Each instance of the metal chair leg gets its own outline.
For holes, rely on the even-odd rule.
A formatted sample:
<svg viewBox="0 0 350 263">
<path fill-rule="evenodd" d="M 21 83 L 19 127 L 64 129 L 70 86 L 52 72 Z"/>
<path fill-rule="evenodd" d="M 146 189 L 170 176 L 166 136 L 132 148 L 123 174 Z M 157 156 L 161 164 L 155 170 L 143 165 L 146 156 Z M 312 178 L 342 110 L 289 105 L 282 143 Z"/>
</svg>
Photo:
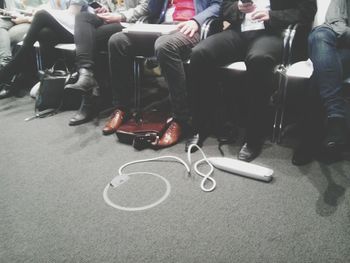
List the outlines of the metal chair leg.
<svg viewBox="0 0 350 263">
<path fill-rule="evenodd" d="M 134 103 L 136 111 L 136 119 L 139 119 L 141 110 L 141 68 L 144 62 L 145 58 L 146 57 L 140 56 L 136 56 L 134 60 L 134 66 L 133 64 L 134 70 L 133 74 L 134 82 Z"/>
<path fill-rule="evenodd" d="M 282 102 L 281 103 L 281 111 L 279 123 L 279 132 L 277 140 L 278 145 L 281 141 L 283 130 L 285 113 L 287 100 L 287 90 L 288 82 L 288 78 L 285 74 L 283 84 Z"/>
<path fill-rule="evenodd" d="M 280 140 L 281 126 L 281 117 L 283 110 L 283 101 L 285 86 L 285 67 L 281 64 L 275 71 L 279 74 L 278 81 L 277 95 L 278 95 L 276 104 L 276 108 L 273 126 L 273 130 L 271 142 L 276 142 L 276 138 L 278 138 L 277 141 Z"/>
<path fill-rule="evenodd" d="M 41 54 L 40 47 L 35 47 L 36 60 L 37 70 L 39 71 L 43 70 L 42 63 L 42 58 Z"/>
</svg>

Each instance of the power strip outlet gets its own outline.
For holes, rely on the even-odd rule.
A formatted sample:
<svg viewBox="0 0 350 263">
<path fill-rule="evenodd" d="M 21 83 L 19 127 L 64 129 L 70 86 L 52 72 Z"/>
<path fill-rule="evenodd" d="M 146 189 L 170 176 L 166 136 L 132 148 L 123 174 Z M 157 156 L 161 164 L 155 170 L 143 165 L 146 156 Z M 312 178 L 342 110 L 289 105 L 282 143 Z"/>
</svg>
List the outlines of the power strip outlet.
<svg viewBox="0 0 350 263">
<path fill-rule="evenodd" d="M 230 158 L 224 157 L 212 157 L 208 158 L 208 160 L 215 168 L 231 173 L 236 174 L 247 177 L 263 181 L 268 182 L 272 180 L 272 176 L 274 172 L 273 170 L 259 165 L 253 164 L 238 160 Z"/>
</svg>

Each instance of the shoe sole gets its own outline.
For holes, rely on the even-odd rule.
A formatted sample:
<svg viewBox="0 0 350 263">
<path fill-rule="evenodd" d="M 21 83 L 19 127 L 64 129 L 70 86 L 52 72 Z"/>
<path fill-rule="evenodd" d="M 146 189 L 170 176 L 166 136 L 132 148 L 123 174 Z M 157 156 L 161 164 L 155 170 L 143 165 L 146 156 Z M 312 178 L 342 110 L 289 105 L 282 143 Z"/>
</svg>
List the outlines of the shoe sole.
<svg viewBox="0 0 350 263">
<path fill-rule="evenodd" d="M 91 121 L 92 118 L 89 118 L 87 119 L 74 122 L 69 122 L 69 126 L 77 126 L 88 122 Z"/>
<path fill-rule="evenodd" d="M 102 134 L 105 135 L 110 135 L 116 132 L 116 130 L 106 131 L 102 130 Z"/>
</svg>

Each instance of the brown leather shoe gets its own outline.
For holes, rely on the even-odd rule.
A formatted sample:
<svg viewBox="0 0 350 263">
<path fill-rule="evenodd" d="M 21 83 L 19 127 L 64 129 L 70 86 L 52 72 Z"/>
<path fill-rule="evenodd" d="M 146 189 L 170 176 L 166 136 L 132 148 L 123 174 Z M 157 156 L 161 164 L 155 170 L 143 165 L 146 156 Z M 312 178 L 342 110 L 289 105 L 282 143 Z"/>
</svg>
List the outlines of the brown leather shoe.
<svg viewBox="0 0 350 263">
<path fill-rule="evenodd" d="M 182 129 L 181 127 L 177 122 L 173 121 L 172 121 L 170 125 L 165 132 L 159 141 L 158 144 L 159 147 L 166 147 L 171 146 L 177 143 L 181 137 L 182 133 Z"/>
<path fill-rule="evenodd" d="M 117 109 L 118 110 L 114 111 L 109 120 L 103 129 L 103 133 L 104 135 L 108 135 L 116 132 L 116 131 L 120 126 L 123 122 L 125 116 L 125 112 Z"/>
</svg>

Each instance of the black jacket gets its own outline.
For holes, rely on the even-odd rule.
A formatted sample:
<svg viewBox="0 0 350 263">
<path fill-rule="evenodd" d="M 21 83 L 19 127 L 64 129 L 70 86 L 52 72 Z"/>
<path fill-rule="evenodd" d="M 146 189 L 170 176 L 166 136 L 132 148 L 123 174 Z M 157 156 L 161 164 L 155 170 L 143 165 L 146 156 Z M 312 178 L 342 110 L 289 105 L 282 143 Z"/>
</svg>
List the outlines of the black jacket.
<svg viewBox="0 0 350 263">
<path fill-rule="evenodd" d="M 311 25 L 314 19 L 317 9 L 316 0 L 270 0 L 271 8 L 270 13 L 270 20 L 266 22 L 266 26 L 275 30 L 281 30 L 285 28 L 290 24 L 300 23 L 304 25 Z M 232 26 L 236 26 L 240 25 L 244 17 L 238 9 L 238 0 L 223 0 L 221 8 L 221 15 L 224 20 L 229 22 Z"/>
</svg>

